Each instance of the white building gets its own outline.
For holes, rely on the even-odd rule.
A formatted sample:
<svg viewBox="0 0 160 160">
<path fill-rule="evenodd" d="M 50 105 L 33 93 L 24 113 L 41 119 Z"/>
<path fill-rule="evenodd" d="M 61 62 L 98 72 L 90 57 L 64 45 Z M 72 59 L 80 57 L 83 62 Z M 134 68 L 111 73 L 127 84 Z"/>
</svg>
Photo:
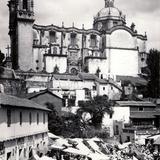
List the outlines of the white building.
<svg viewBox="0 0 160 160">
<path fill-rule="evenodd" d="M 47 136 L 48 130 L 48 109 L 32 101 L 26 99 L 22 99 L 12 96 L 6 95 L 1 93 L 0 96 L 0 151 L 0 159 L 5 160 L 28 160 L 32 155 L 32 150 L 34 149 L 37 151 L 45 153 L 46 150 L 47 152 L 48 140 L 48 134 Z"/>
<path fill-rule="evenodd" d="M 110 76 L 108 77 L 113 77 L 117 75 L 138 77 L 141 73 L 141 69 L 146 66 L 146 48 L 147 38 L 146 34 L 139 34 L 136 29 L 134 22 L 131 26 L 127 26 L 126 21 L 126 17 L 115 5 L 113 0 L 105 0 L 105 6 L 95 15 L 93 22 L 93 27 L 90 29 L 80 28 L 76 28 L 74 25 L 68 28 L 65 27 L 63 23 L 61 27 L 53 25 L 48 25 L 46 26 L 34 24 L 35 17 L 34 16 L 34 0 L 10 0 L 8 5 L 10 14 L 9 34 L 11 39 L 11 47 L 12 67 L 17 70 L 28 71 L 32 69 L 36 72 L 40 72 L 45 71 L 46 73 L 50 73 L 54 72 L 76 74 L 87 70 L 90 73 L 94 74 L 99 70 L 100 74 Z"/>
</svg>

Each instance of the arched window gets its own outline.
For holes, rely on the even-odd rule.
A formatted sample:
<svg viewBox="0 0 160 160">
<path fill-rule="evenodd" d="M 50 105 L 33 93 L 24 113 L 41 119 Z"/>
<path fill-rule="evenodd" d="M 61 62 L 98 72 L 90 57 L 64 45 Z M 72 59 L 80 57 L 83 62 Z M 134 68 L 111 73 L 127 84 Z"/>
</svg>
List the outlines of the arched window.
<svg viewBox="0 0 160 160">
<path fill-rule="evenodd" d="M 23 0 L 23 9 L 28 10 L 28 0 Z"/>
<path fill-rule="evenodd" d="M 85 97 L 86 99 L 90 99 L 91 97 L 91 92 L 88 88 L 84 88 L 85 93 Z"/>
<path fill-rule="evenodd" d="M 78 72 L 76 68 L 72 68 L 71 70 L 71 74 L 76 75 L 78 74 Z"/>
</svg>

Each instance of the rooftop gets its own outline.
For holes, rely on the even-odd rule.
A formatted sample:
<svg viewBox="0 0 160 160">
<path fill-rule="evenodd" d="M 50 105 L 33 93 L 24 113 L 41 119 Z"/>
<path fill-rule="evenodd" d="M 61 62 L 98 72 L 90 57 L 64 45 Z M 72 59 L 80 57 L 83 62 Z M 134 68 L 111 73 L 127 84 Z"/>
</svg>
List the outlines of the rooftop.
<svg viewBox="0 0 160 160">
<path fill-rule="evenodd" d="M 149 107 L 156 107 L 156 104 L 153 103 L 148 101 L 117 101 L 116 103 L 120 106 L 137 106 L 140 107 L 138 106 Z"/>
<path fill-rule="evenodd" d="M 147 111 L 149 112 L 145 111 L 139 112 L 141 111 L 137 112 L 131 112 L 131 114 L 130 118 L 139 119 L 151 119 L 155 118 L 156 111 Z"/>
<path fill-rule="evenodd" d="M 0 93 L 0 106 L 4 107 L 8 106 L 7 107 L 17 108 L 21 108 L 34 109 L 42 110 L 47 111 L 51 111 L 44 106 L 38 104 L 30 100 L 22 98 L 20 98 L 13 96 Z"/>
<path fill-rule="evenodd" d="M 116 76 L 117 81 L 121 81 L 122 83 L 127 82 L 129 82 L 136 86 L 140 86 L 143 85 L 143 86 L 147 85 L 147 81 L 144 79 L 140 77 L 125 76 L 124 76 Z"/>
<path fill-rule="evenodd" d="M 77 81 L 81 81 L 81 80 L 77 75 L 65 74 L 53 74 L 53 77 L 57 80 L 66 80 Z"/>
</svg>

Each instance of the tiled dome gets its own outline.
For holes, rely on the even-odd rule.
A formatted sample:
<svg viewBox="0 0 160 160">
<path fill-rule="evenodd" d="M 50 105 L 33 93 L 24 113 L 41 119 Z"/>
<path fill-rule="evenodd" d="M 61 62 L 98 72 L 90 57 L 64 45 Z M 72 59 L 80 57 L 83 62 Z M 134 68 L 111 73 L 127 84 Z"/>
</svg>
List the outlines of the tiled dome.
<svg viewBox="0 0 160 160">
<path fill-rule="evenodd" d="M 113 7 L 106 7 L 108 8 L 104 8 L 99 11 L 97 15 L 97 17 L 102 17 L 111 16 L 116 17 L 120 17 L 122 13 L 121 14 L 121 10 L 120 12 L 117 8 Z"/>
</svg>

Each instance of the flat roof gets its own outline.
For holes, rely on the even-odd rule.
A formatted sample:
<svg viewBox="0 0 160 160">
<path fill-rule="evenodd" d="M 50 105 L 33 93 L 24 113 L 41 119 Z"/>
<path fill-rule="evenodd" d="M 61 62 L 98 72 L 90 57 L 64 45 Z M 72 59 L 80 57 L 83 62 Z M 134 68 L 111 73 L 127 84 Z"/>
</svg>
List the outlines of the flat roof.
<svg viewBox="0 0 160 160">
<path fill-rule="evenodd" d="M 140 106 L 147 107 L 156 107 L 156 104 L 153 103 L 148 101 L 116 101 L 117 104 L 121 106 L 139 106 L 142 107 Z"/>
<path fill-rule="evenodd" d="M 0 93 L 0 104 L 2 107 L 6 107 L 8 106 L 14 108 L 21 108 L 34 109 L 47 111 L 51 111 L 47 108 L 45 107 L 47 106 L 43 106 L 34 102 L 34 101 L 29 100 L 24 98 L 20 98 L 13 96 Z"/>
</svg>

